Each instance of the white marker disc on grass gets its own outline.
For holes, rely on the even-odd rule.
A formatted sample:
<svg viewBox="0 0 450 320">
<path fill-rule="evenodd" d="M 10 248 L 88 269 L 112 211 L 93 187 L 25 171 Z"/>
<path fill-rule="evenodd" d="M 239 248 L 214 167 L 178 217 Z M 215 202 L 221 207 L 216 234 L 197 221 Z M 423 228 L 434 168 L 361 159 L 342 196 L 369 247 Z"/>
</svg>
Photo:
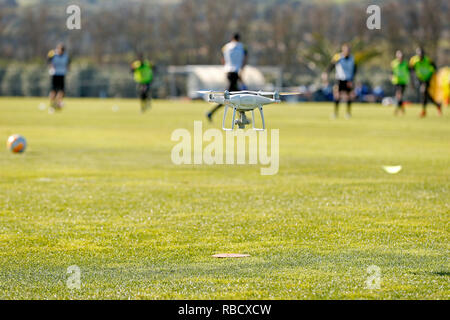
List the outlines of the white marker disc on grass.
<svg viewBox="0 0 450 320">
<path fill-rule="evenodd" d="M 402 166 L 383 166 L 383 168 L 387 173 L 391 174 L 395 174 L 399 173 L 402 169 Z"/>
</svg>

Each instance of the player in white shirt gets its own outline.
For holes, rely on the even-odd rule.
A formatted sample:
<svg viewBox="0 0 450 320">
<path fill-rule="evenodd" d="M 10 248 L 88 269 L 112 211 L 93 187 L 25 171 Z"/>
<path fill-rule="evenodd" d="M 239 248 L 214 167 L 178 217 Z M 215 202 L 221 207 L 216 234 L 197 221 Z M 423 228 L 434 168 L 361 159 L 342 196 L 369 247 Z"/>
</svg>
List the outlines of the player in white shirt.
<svg viewBox="0 0 450 320">
<path fill-rule="evenodd" d="M 51 83 L 50 100 L 51 108 L 58 110 L 62 108 L 63 104 L 63 100 L 65 93 L 65 77 L 69 69 L 70 60 L 69 57 L 65 51 L 64 45 L 60 43 L 57 46 L 55 50 L 51 50 L 48 54 L 49 73 L 51 77 Z"/>
<path fill-rule="evenodd" d="M 233 36 L 231 41 L 225 45 L 222 49 L 222 53 L 223 55 L 222 60 L 229 84 L 228 91 L 239 91 L 238 82 L 240 78 L 240 73 L 246 64 L 247 60 L 247 51 L 244 46 L 240 41 L 240 35 L 236 33 Z M 219 104 L 207 113 L 207 117 L 211 122 L 213 114 L 224 105 Z"/>
</svg>

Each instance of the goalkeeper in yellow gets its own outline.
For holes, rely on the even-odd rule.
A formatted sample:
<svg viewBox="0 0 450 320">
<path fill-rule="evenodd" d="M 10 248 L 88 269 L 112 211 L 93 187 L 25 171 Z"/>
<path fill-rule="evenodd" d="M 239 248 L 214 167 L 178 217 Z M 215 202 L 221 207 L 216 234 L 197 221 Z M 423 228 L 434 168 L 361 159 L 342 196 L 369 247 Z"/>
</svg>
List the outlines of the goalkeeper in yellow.
<svg viewBox="0 0 450 320">
<path fill-rule="evenodd" d="M 420 89 L 422 96 L 422 110 L 421 117 L 426 117 L 426 108 L 429 100 L 436 105 L 439 115 L 442 115 L 441 104 L 437 103 L 431 96 L 429 92 L 430 84 L 432 78 L 437 69 L 435 64 L 431 61 L 429 57 L 425 55 L 423 48 L 418 48 L 416 51 L 416 55 L 411 58 L 409 64 L 411 69 L 415 74 L 420 83 Z"/>
<path fill-rule="evenodd" d="M 150 91 L 151 85 L 153 78 L 153 66 L 148 60 L 144 59 L 143 55 L 139 53 L 138 59 L 131 64 L 131 70 L 133 74 L 135 82 L 137 83 L 137 88 L 138 94 L 140 98 L 141 104 L 141 114 L 151 107 L 151 100 Z"/>
</svg>

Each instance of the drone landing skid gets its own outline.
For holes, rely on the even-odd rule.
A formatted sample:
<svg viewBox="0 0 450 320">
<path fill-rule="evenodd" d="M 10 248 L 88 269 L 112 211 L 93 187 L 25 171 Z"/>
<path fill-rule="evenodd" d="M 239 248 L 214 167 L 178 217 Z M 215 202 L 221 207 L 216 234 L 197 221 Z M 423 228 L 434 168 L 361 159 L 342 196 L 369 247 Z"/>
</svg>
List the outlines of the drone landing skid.
<svg viewBox="0 0 450 320">
<path fill-rule="evenodd" d="M 245 111 L 243 111 L 239 110 L 239 119 L 236 119 L 236 112 L 238 111 L 237 107 L 231 107 L 233 108 L 233 112 L 232 123 L 231 128 L 227 128 L 225 124 L 226 122 L 226 118 L 229 106 L 228 107 L 226 104 L 223 118 L 223 122 L 222 126 L 224 131 L 230 131 L 234 130 L 235 125 L 238 125 L 239 129 L 245 129 L 245 125 L 251 124 L 249 120 L 246 116 Z M 258 106 L 262 121 L 262 128 L 256 128 L 255 125 L 256 120 L 255 119 L 255 115 L 254 110 L 251 110 L 252 114 L 252 129 L 256 131 L 264 131 L 265 129 L 265 122 L 264 118 L 263 107 L 262 106 Z"/>
<path fill-rule="evenodd" d="M 265 122 L 264 117 L 263 108 L 262 106 L 258 106 L 258 107 L 262 121 L 262 128 L 255 128 L 255 124 L 256 120 L 255 119 L 255 115 L 254 110 L 250 111 L 252 112 L 252 122 L 253 130 L 260 131 L 264 131 L 265 129 Z"/>
</svg>

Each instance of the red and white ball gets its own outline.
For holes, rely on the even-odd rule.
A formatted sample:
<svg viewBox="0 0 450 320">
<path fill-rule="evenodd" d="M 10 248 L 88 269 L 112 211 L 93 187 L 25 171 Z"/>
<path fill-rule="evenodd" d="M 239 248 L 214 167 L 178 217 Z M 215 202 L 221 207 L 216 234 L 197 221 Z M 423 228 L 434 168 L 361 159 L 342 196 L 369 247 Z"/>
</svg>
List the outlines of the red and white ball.
<svg viewBox="0 0 450 320">
<path fill-rule="evenodd" d="M 23 153 L 25 150 L 27 145 L 26 140 L 23 136 L 16 134 L 11 136 L 10 136 L 7 141 L 7 146 L 10 151 L 14 153 Z"/>
</svg>

